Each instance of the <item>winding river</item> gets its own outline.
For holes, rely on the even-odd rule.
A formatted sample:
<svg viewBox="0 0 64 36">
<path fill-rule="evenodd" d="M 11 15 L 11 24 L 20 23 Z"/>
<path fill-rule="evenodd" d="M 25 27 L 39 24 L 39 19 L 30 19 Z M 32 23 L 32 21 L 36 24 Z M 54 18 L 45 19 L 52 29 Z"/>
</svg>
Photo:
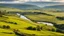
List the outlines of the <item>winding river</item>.
<svg viewBox="0 0 64 36">
<path fill-rule="evenodd" d="M 36 22 L 39 24 L 43 24 L 51 26 L 53 26 L 53 24 L 52 23 L 44 22 Z M 31 21 L 29 20 L 31 19 L 29 19 L 23 15 L 22 15 L 18 13 L 17 14 L 19 17 L 20 15 L 20 18 L 27 20 Z"/>
</svg>

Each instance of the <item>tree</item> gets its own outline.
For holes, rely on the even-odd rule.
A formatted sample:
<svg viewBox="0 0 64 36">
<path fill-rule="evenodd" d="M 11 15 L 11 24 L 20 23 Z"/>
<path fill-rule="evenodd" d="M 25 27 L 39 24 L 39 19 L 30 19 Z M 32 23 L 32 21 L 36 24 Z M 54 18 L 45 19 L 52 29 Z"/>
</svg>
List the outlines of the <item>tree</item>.
<svg viewBox="0 0 64 36">
<path fill-rule="evenodd" d="M 5 24 L 4 26 L 3 24 L 3 28 L 6 28 Z"/>
<path fill-rule="evenodd" d="M 30 26 L 26 29 L 30 30 L 33 30 L 32 26 Z"/>
<path fill-rule="evenodd" d="M 6 29 L 10 29 L 10 26 L 3 25 L 3 28 Z"/>
<path fill-rule="evenodd" d="M 10 29 L 10 26 L 6 26 L 7 29 Z"/>
<path fill-rule="evenodd" d="M 41 29 L 41 27 L 39 26 L 37 26 L 37 31 L 40 31 Z"/>
<path fill-rule="evenodd" d="M 36 30 L 35 26 L 34 28 L 31 29 Z"/>
</svg>

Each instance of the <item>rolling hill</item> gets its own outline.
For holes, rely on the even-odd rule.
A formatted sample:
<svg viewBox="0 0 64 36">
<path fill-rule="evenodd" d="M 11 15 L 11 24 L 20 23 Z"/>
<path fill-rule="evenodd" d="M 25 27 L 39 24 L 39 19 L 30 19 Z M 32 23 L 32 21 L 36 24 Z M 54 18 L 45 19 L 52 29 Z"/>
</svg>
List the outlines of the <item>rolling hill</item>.
<svg viewBox="0 0 64 36">
<path fill-rule="evenodd" d="M 60 5 L 64 3 L 54 2 L 27 2 L 24 4 L 29 4 L 36 5 L 42 8 L 47 6 L 56 5 Z"/>
<path fill-rule="evenodd" d="M 16 16 L 8 15 L 7 14 L 2 17 L 0 17 L 0 36 L 21 36 L 17 34 L 13 31 L 15 30 L 19 30 L 18 31 L 21 35 L 22 33 L 28 36 L 32 35 L 39 36 L 47 36 L 51 35 L 49 36 L 60 35 L 64 35 L 63 33 L 54 32 L 47 30 L 50 29 L 54 28 L 55 30 L 55 27 L 53 26 L 49 26 L 41 24 L 37 24 L 33 22 L 26 20 L 23 19 L 18 17 L 19 16 L 14 15 Z M 35 27 L 38 25 L 41 26 L 44 28 L 46 28 L 41 31 L 31 30 L 25 29 L 30 26 Z M 11 27 L 7 29 L 8 28 L 3 27 L 4 25 L 7 26 Z M 6 18 L 6 19 L 5 20 L 5 18 Z M 15 22 L 15 23 L 14 24 L 14 22 Z"/>
<path fill-rule="evenodd" d="M 27 4 L 0 4 L 0 6 L 11 7 L 12 8 L 23 9 L 39 9 L 41 8 L 35 5 Z"/>
<path fill-rule="evenodd" d="M 50 10 L 55 9 L 64 10 L 64 5 L 56 5 L 52 6 L 47 6 L 43 8 L 50 9 L 52 9 Z"/>
<path fill-rule="evenodd" d="M 56 18 L 57 16 L 64 16 L 64 14 L 63 13 L 61 13 L 62 15 L 59 15 L 60 13 L 57 12 L 48 12 L 48 11 L 43 11 L 43 10 L 41 11 L 41 10 L 38 10 L 38 11 L 35 10 L 33 9 L 33 10 L 31 9 L 31 11 L 28 10 L 21 10 L 21 9 L 17 9 L 18 7 L 21 7 L 22 9 L 28 8 L 28 5 L 25 5 L 23 4 L 23 5 L 16 6 L 16 4 L 14 5 L 14 4 L 4 4 L 0 7 L 0 11 L 5 12 L 8 10 L 8 13 L 9 11 L 13 12 L 13 11 L 10 10 L 16 10 L 14 12 L 22 11 L 20 13 L 24 11 L 24 16 L 25 16 L 30 19 L 33 20 L 33 21 L 29 21 L 19 17 L 20 17 L 13 13 L 13 14 L 8 14 L 7 13 L 5 15 L 2 16 L 0 16 L 0 34 L 1 36 L 20 36 L 20 34 L 27 35 L 27 36 L 34 36 L 35 35 L 35 36 L 59 36 L 60 35 L 60 36 L 64 36 L 64 33 L 59 33 L 59 32 L 56 32 L 56 30 L 57 28 L 55 26 L 48 26 L 48 25 L 44 25 L 43 23 L 40 24 L 36 23 L 37 22 L 41 21 L 42 22 L 42 21 L 53 22 L 53 23 L 57 23 L 57 24 L 64 24 L 64 20 L 60 20 Z M 39 25 L 40 27 L 44 28 L 41 31 L 38 31 L 34 29 L 32 30 L 25 29 L 31 26 L 31 27 L 33 27 L 37 29 L 36 27 Z M 3 10 L 3 11 L 1 9 L 6 9 L 6 11 Z M 32 7 L 32 5 L 29 5 L 29 7 Z M 25 14 L 25 12 L 29 14 Z M 39 12 L 38 14 L 37 12 Z M 34 21 L 36 21 L 35 23 Z M 8 27 L 6 27 L 7 25 Z M 7 7 L 7 6 L 9 6 Z M 25 6 L 23 7 L 23 6 Z M 24 8 L 24 7 L 26 7 Z M 17 10 L 19 10 L 17 11 Z M 29 13 L 29 12 L 31 12 Z M 30 14 L 30 13 L 32 13 Z M 17 32 L 19 32 L 17 33 Z M 15 6 L 16 6 L 16 7 Z M 29 11 L 29 12 L 28 11 Z M 1 13 L 0 13 L 1 14 Z M 37 14 L 36 13 L 37 13 Z M 22 14 L 21 14 L 22 15 Z M 6 28 L 5 27 L 6 27 Z M 16 32 L 16 33 L 15 32 Z M 3 35 L 4 34 L 4 35 Z"/>
</svg>

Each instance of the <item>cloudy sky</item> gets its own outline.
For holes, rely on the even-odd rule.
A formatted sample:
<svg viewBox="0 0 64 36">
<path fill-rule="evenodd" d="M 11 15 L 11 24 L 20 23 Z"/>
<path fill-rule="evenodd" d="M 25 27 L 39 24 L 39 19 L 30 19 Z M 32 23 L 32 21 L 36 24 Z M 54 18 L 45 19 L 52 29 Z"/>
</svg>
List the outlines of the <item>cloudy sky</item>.
<svg viewBox="0 0 64 36">
<path fill-rule="evenodd" d="M 50 2 L 64 2 L 64 0 L 0 0 L 0 3 L 21 3 L 30 1 L 33 2 L 41 1 Z"/>
<path fill-rule="evenodd" d="M 1 1 L 58 1 L 61 2 L 59 1 L 63 2 L 64 0 L 0 0 Z"/>
</svg>

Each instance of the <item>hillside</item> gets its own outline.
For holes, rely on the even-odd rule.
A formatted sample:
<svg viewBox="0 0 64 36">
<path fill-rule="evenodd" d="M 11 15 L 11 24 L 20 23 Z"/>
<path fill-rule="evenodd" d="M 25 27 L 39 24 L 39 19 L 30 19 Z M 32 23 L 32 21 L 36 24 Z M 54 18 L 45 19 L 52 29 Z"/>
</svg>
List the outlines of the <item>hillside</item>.
<svg viewBox="0 0 64 36">
<path fill-rule="evenodd" d="M 28 36 L 32 35 L 31 36 L 35 35 L 36 36 L 47 36 L 51 35 L 49 36 L 60 35 L 64 35 L 63 33 L 56 32 L 55 33 L 56 29 L 54 26 L 50 26 L 42 24 L 38 24 L 31 21 L 26 20 L 22 18 L 18 18 L 20 17 L 16 15 L 13 16 L 9 14 L 4 14 L 6 15 L 1 16 L 3 15 L 0 15 L 0 36 L 18 36 L 23 35 Z M 37 28 L 37 26 L 39 26 L 43 28 L 40 32 L 40 30 L 33 29 L 31 30 L 26 28 L 30 27 L 31 26 L 32 28 L 34 28 L 32 27 Z M 0 14 L 1 14 L 1 13 L 0 12 Z M 53 31 L 54 31 L 54 32 L 53 33 Z"/>
<path fill-rule="evenodd" d="M 0 7 L 0 34 L 1 36 L 18 36 L 19 35 L 20 36 L 20 35 L 25 35 L 25 36 L 49 36 L 50 35 L 50 36 L 59 36 L 59 35 L 62 36 L 63 35 L 64 36 L 64 31 L 63 31 L 64 29 L 63 29 L 64 27 L 63 27 L 64 25 L 63 24 L 64 24 L 64 19 L 63 19 L 64 17 L 63 16 L 64 16 L 64 12 L 57 12 L 57 11 L 54 12 L 55 11 L 43 10 L 42 8 L 41 10 L 35 10 L 34 9 L 33 10 L 31 9 L 31 10 L 21 10 L 22 9 L 12 8 L 12 7 L 5 7 L 5 6 L 2 6 Z M 56 23 L 56 25 L 55 24 L 53 24 L 53 26 L 47 25 L 43 23 L 38 23 L 38 22 L 43 22 L 43 21 L 48 23 L 49 22 L 49 23 Z M 28 18 L 29 20 L 27 20 L 23 18 L 21 18 L 17 15 L 18 12 L 20 14 L 26 17 L 26 18 Z M 31 20 L 29 21 L 29 20 Z M 59 18 L 58 18 L 59 17 Z M 4 34 L 4 35 L 3 35 Z"/>
</svg>

